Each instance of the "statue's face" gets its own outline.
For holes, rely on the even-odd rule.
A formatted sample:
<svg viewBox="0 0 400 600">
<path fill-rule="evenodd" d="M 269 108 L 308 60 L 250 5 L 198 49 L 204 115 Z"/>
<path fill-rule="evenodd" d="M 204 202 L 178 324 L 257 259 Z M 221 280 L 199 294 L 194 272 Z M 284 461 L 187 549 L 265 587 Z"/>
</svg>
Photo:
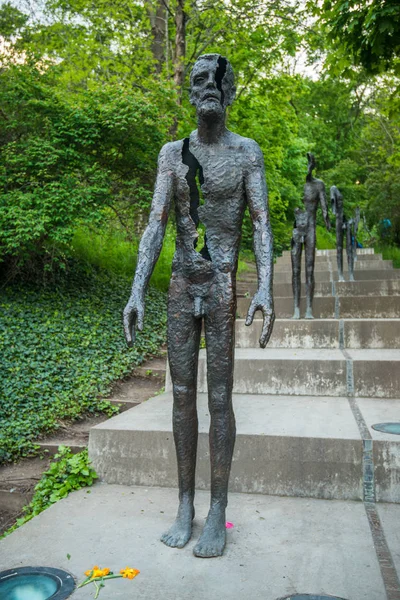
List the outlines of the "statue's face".
<svg viewBox="0 0 400 600">
<path fill-rule="evenodd" d="M 219 58 L 217 54 L 213 59 L 199 59 L 195 64 L 191 76 L 191 85 L 190 102 L 196 107 L 198 115 L 206 117 L 213 117 L 217 118 L 225 113 L 226 107 L 232 102 L 235 92 L 235 88 L 225 79 L 225 70 L 222 72 L 221 62 L 218 61 Z M 226 64 L 222 62 L 224 69 Z"/>
</svg>

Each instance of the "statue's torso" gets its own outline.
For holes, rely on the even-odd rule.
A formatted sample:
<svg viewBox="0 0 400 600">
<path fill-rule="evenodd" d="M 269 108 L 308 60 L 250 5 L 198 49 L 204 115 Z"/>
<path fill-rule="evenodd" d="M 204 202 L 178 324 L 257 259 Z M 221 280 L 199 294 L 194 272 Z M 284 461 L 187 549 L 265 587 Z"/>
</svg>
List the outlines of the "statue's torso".
<svg viewBox="0 0 400 600">
<path fill-rule="evenodd" d="M 237 263 L 243 217 L 246 204 L 245 187 L 246 166 L 249 160 L 249 152 L 246 139 L 229 132 L 228 138 L 224 143 L 206 146 L 192 143 L 189 146 L 190 151 L 201 167 L 201 173 L 197 172 L 197 186 L 200 198 L 197 214 L 199 220 L 205 227 L 206 242 L 209 260 L 204 258 L 194 246 L 198 237 L 188 181 L 189 168 L 182 160 L 183 141 L 172 143 L 169 156 L 169 164 L 173 173 L 174 185 L 174 198 L 177 230 L 176 251 L 173 266 L 174 271 L 181 271 L 190 277 L 197 278 L 217 270 L 235 272 Z"/>
<path fill-rule="evenodd" d="M 320 194 L 325 192 L 325 187 L 323 181 L 316 179 L 311 180 L 313 181 L 308 181 L 304 186 L 304 203 L 305 209 L 308 215 L 309 221 L 309 225 L 315 226 L 316 221 L 316 217 L 319 201 L 320 203 Z"/>
</svg>

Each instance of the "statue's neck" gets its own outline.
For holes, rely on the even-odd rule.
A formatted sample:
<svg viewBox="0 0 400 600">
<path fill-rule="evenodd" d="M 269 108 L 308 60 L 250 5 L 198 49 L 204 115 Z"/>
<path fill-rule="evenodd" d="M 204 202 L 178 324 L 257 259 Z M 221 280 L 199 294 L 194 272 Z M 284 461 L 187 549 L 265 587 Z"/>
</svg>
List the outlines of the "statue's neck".
<svg viewBox="0 0 400 600">
<path fill-rule="evenodd" d="M 206 118 L 199 116 L 198 121 L 197 134 L 199 142 L 206 144 L 216 144 L 221 141 L 224 136 L 226 132 L 225 119 L 225 114 L 223 117 L 218 119 L 212 118 Z"/>
</svg>

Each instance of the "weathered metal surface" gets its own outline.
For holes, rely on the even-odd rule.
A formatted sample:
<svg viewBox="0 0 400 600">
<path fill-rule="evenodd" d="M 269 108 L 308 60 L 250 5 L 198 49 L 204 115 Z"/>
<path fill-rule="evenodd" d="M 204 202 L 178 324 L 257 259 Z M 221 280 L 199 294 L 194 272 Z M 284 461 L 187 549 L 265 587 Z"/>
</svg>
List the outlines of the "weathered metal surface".
<svg viewBox="0 0 400 600">
<path fill-rule="evenodd" d="M 259 341 L 261 347 L 265 347 L 271 335 L 274 319 L 272 291 L 273 257 L 263 156 L 257 143 L 229 131 L 225 126 L 226 110 L 235 98 L 234 74 L 229 60 L 217 54 L 200 56 L 194 65 L 190 80 L 191 86 L 190 101 L 196 107 L 198 128 L 186 139 L 166 144 L 160 152 L 158 171 L 149 223 L 140 243 L 137 269 L 130 298 L 124 312 L 124 327 L 128 345 L 134 342 L 136 325 L 140 331 L 143 327 L 145 290 L 160 252 L 170 207 L 173 200 L 176 216 L 177 234 L 168 304 L 168 353 L 174 398 L 173 425 L 178 467 L 179 497 L 180 502 L 176 522 L 161 540 L 168 545 L 181 548 L 190 540 L 192 526 L 198 429 L 196 403 L 197 369 L 202 319 L 204 323 L 207 351 L 209 408 L 210 412 L 211 506 L 202 535 L 194 550 L 196 556 L 207 557 L 222 555 L 225 544 L 225 514 L 229 476 L 235 440 L 235 419 L 232 407 L 232 397 L 236 300 L 236 273 L 243 216 L 247 203 L 254 226 L 254 248 L 257 266 L 258 286 L 247 313 L 246 325 L 251 325 L 256 311 L 261 310 L 263 317 L 263 326 Z M 204 226 L 204 246 L 199 248 L 199 224 Z"/>
<path fill-rule="evenodd" d="M 293 319 L 300 319 L 301 269 L 301 259 L 303 244 L 305 253 L 306 289 L 306 309 L 305 318 L 313 319 L 312 307 L 315 284 L 314 272 L 316 245 L 316 213 L 320 203 L 327 229 L 330 230 L 330 224 L 326 202 L 325 187 L 324 183 L 320 180 L 313 177 L 312 172 L 316 165 L 314 156 L 307 152 L 308 166 L 308 171 L 304 188 L 304 197 L 303 199 L 305 210 L 295 209 L 295 227 L 293 231 L 291 246 L 292 276 L 292 282 L 294 301 L 294 310 Z"/>
</svg>

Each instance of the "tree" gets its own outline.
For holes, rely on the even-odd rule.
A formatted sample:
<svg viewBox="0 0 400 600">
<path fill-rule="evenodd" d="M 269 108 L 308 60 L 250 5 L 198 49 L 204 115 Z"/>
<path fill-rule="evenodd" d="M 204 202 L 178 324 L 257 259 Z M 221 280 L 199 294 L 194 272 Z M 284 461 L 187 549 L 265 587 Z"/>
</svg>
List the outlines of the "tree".
<svg viewBox="0 0 400 600">
<path fill-rule="evenodd" d="M 87 91 L 79 98 L 66 99 L 55 87 L 54 78 L 57 68 L 49 68 L 43 72 L 28 64 L 11 65 L 0 74 L 0 260 L 19 265 L 35 256 L 50 259 L 68 245 L 78 224 L 98 225 L 110 210 L 118 214 L 127 206 L 131 208 L 148 206 L 152 191 L 154 171 L 158 150 L 165 141 L 167 132 L 171 124 L 171 116 L 159 112 L 149 96 L 138 90 L 130 93 L 115 87 Z"/>
<path fill-rule="evenodd" d="M 328 37 L 334 47 L 343 49 L 342 62 L 348 54 L 353 64 L 360 65 L 369 73 L 377 73 L 397 66 L 396 59 L 400 58 L 400 5 L 398 0 L 372 0 L 368 2 L 361 0 L 324 0 L 320 8 L 315 9 L 315 3 L 308 2 L 308 6 L 319 14 L 320 20 Z"/>
</svg>

